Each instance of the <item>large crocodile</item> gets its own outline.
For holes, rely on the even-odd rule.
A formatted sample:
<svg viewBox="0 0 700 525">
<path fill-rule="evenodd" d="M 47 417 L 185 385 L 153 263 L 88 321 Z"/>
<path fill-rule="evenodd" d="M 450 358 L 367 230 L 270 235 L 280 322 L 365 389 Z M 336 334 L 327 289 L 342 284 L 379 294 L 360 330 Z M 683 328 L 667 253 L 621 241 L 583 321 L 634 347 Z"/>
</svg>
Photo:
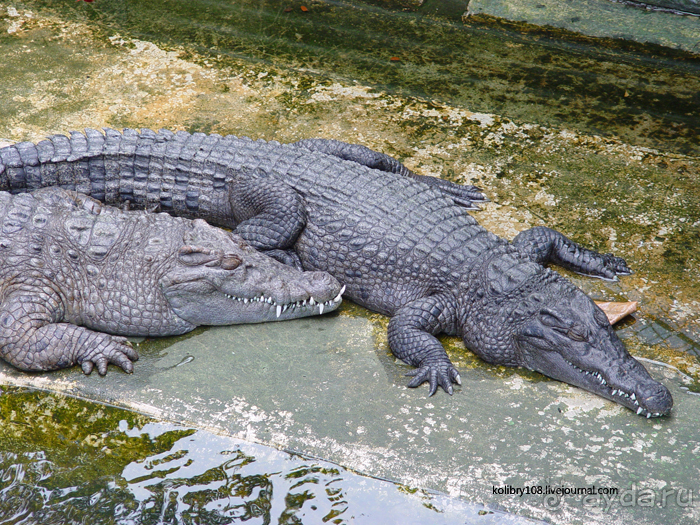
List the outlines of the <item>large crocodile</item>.
<svg viewBox="0 0 700 525">
<path fill-rule="evenodd" d="M 17 192 L 55 184 L 86 193 L 111 204 L 128 201 L 141 208 L 158 208 L 176 215 L 196 217 L 232 228 L 255 247 L 307 270 L 326 270 L 347 286 L 346 298 L 391 317 L 387 334 L 392 352 L 405 362 L 416 367 L 409 388 L 429 381 L 431 396 L 439 386 L 451 394 L 460 377 L 435 335 L 442 333 L 462 336 L 465 346 L 489 363 L 525 367 L 580 387 L 617 402 L 647 417 L 669 414 L 673 397 L 627 351 L 600 310 L 581 290 L 543 264 L 553 262 L 585 275 L 608 279 L 630 273 L 623 259 L 590 251 L 551 229 L 536 227 L 521 233 L 511 243 L 486 231 L 464 210 L 483 199 L 479 189 L 412 173 L 393 158 L 362 147 L 331 140 L 311 139 L 288 145 L 231 136 L 127 130 L 72 132 L 70 136 L 56 135 L 35 145 L 27 142 L 0 149 L 0 188 Z"/>
<path fill-rule="evenodd" d="M 185 333 L 202 324 L 215 325 L 273 321 L 313 315 L 333 310 L 340 304 L 342 290 L 338 281 L 325 272 L 301 272 L 254 250 L 240 237 L 199 220 L 180 219 L 163 213 L 130 212 L 105 206 L 92 198 L 58 188 L 45 188 L 30 194 L 0 194 L 0 356 L 12 365 L 26 371 L 53 370 L 79 364 L 88 375 L 95 366 L 104 375 L 110 362 L 130 373 L 137 354 L 123 336 L 165 336 Z"/>
</svg>

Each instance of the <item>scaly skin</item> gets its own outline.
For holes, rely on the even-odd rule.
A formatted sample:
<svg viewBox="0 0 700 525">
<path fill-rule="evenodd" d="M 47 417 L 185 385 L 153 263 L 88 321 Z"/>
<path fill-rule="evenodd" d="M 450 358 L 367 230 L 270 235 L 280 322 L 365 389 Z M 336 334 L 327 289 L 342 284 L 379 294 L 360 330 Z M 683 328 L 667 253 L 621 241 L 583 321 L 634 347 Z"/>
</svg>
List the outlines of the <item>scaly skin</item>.
<svg viewBox="0 0 700 525">
<path fill-rule="evenodd" d="M 623 259 L 590 251 L 549 228 L 532 228 L 510 243 L 484 230 L 465 210 L 484 200 L 479 189 L 414 174 L 394 159 L 363 147 L 330 140 L 313 139 L 287 145 L 228 136 L 127 130 L 86 131 L 86 135 L 72 131 L 70 138 L 58 135 L 38 144 L 24 143 L 0 150 L 0 187 L 17 191 L 58 184 L 90 194 L 109 203 L 131 202 L 134 206 L 199 218 L 233 229 L 252 245 L 291 265 L 329 272 L 347 286 L 346 296 L 366 307 L 390 316 L 389 343 L 395 355 L 415 368 L 410 388 L 429 381 L 431 396 L 439 385 L 450 394 L 460 377 L 435 335 L 444 333 L 462 336 L 466 346 L 489 363 L 527 367 L 616 401 L 648 417 L 670 413 L 672 395 L 629 355 L 601 312 L 584 293 L 542 264 L 555 263 L 585 275 L 612 280 L 630 272 Z"/>
<path fill-rule="evenodd" d="M 340 303 L 341 287 L 335 278 L 323 272 L 305 272 L 286 266 L 248 246 L 243 239 L 199 220 L 182 219 L 163 214 L 124 211 L 108 207 L 89 197 L 57 188 L 46 188 L 27 195 L 0 192 L 0 356 L 12 365 L 26 371 L 47 371 L 79 364 L 87 374 L 96 366 L 102 375 L 110 362 L 130 373 L 137 354 L 123 336 L 162 336 L 186 333 L 201 324 L 215 325 L 273 321 L 314 315 L 337 308 Z"/>
</svg>

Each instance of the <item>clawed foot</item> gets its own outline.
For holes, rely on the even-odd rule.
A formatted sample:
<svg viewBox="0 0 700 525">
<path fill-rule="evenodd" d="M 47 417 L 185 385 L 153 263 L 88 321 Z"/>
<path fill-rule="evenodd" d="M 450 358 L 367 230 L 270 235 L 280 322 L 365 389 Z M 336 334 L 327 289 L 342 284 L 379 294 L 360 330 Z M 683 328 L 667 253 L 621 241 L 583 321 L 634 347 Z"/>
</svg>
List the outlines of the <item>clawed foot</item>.
<svg viewBox="0 0 700 525">
<path fill-rule="evenodd" d="M 84 356 L 78 358 L 78 364 L 80 364 L 84 373 L 89 375 L 96 364 L 98 373 L 103 376 L 107 373 L 107 366 L 111 363 L 120 367 L 127 373 L 133 373 L 133 367 L 132 361 L 137 361 L 139 357 L 137 352 L 133 348 L 130 342 L 124 337 L 105 334 L 101 334 L 104 338 L 96 348 L 89 351 L 88 355 Z"/>
<path fill-rule="evenodd" d="M 479 210 L 480 208 L 478 204 L 489 202 L 481 189 L 472 185 L 461 185 L 450 183 L 447 181 L 442 181 L 450 184 L 442 189 L 442 191 L 452 197 L 456 204 L 463 206 L 468 209 L 473 210 Z"/>
<path fill-rule="evenodd" d="M 472 185 L 461 185 L 442 179 L 435 177 L 421 177 L 421 180 L 425 182 L 445 195 L 453 199 L 456 204 L 463 206 L 468 209 L 475 210 L 480 209 L 478 205 L 480 203 L 490 202 L 485 196 L 480 188 Z"/>
<path fill-rule="evenodd" d="M 440 178 L 413 174 L 414 179 L 424 183 L 436 190 L 453 199 L 456 204 L 463 206 L 468 209 L 475 210 L 480 209 L 478 203 L 490 202 L 485 196 L 480 188 L 472 185 L 461 185 Z"/>
<path fill-rule="evenodd" d="M 407 373 L 406 376 L 411 376 L 415 377 L 406 385 L 410 388 L 415 388 L 427 381 L 429 382 L 429 396 L 433 396 L 439 384 L 449 395 L 453 395 L 453 391 L 452 382 L 461 385 L 460 376 L 456 368 L 448 361 L 438 361 L 440 362 L 426 363 L 422 364 L 419 368 Z"/>
<path fill-rule="evenodd" d="M 616 281 L 618 276 L 623 276 L 632 274 L 632 270 L 628 266 L 626 261 L 622 258 L 608 253 L 600 255 L 600 258 L 595 268 L 591 269 L 590 273 L 585 273 L 585 275 L 606 280 Z"/>
<path fill-rule="evenodd" d="M 292 250 L 284 250 L 279 249 L 275 250 L 271 250 L 265 251 L 263 253 L 268 256 L 286 265 L 293 267 L 298 270 L 302 271 L 304 270 L 300 259 L 298 255 Z"/>
</svg>

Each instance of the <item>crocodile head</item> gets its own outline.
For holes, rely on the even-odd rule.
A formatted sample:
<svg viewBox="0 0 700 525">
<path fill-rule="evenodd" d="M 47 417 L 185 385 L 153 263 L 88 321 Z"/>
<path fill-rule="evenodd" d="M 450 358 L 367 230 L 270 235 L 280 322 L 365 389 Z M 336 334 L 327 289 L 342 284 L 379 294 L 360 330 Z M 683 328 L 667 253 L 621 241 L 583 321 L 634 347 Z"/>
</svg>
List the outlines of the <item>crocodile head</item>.
<svg viewBox="0 0 700 525">
<path fill-rule="evenodd" d="M 197 219 L 192 229 L 177 253 L 174 265 L 161 279 L 161 289 L 172 310 L 181 318 L 196 325 L 221 325 L 264 322 L 291 319 L 321 314 L 336 309 L 340 304 L 343 290 L 337 280 L 325 272 L 304 272 L 283 264 L 253 249 L 239 236 L 208 225 Z"/>
<path fill-rule="evenodd" d="M 615 333 L 602 310 L 580 290 L 572 285 L 556 280 L 546 294 L 532 294 L 527 301 L 532 306 L 529 318 L 522 323 L 514 338 L 521 365 L 553 378 L 569 383 L 626 406 L 641 416 L 651 417 L 669 414 L 674 402 L 667 388 L 652 378 L 644 367 L 629 354 Z"/>
</svg>

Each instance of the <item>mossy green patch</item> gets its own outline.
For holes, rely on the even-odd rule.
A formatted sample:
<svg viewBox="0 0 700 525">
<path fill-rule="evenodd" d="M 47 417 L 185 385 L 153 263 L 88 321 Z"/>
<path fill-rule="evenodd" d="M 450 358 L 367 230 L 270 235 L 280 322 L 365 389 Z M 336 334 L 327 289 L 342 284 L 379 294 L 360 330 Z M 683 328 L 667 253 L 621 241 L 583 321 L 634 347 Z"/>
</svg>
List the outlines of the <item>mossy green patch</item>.
<svg viewBox="0 0 700 525">
<path fill-rule="evenodd" d="M 117 32 L 167 45 L 182 46 L 224 62 L 243 58 L 365 82 L 398 93 L 425 97 L 467 106 L 477 111 L 490 111 L 521 120 L 620 137 L 629 142 L 683 152 L 697 152 L 698 130 L 693 121 L 700 108 L 698 62 L 693 56 L 654 47 L 558 35 L 554 36 L 515 25 L 485 25 L 469 18 L 467 25 L 413 13 L 390 11 L 365 4 L 314 2 L 306 13 L 296 9 L 288 12 L 289 3 L 279 0 L 233 2 L 155 0 L 147 3 L 128 0 L 121 2 L 69 3 L 52 0 L 41 0 L 31 4 L 57 10 L 63 15 L 98 26 L 107 34 Z"/>
</svg>

